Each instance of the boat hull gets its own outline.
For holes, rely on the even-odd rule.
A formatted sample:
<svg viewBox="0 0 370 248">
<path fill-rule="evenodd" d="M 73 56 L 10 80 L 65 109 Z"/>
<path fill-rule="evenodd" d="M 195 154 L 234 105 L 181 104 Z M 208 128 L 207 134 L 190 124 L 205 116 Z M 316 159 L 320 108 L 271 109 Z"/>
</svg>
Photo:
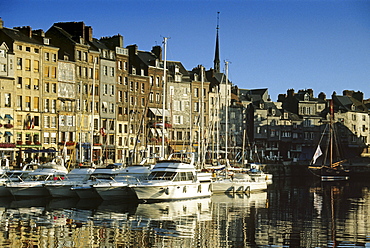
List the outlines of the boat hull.
<svg viewBox="0 0 370 248">
<path fill-rule="evenodd" d="M 72 185 L 53 185 L 51 186 L 46 186 L 47 189 L 52 197 L 58 198 L 65 197 L 78 197 L 77 192 L 71 189 Z"/>
<path fill-rule="evenodd" d="M 212 193 L 211 190 L 211 186 L 210 182 L 196 183 L 178 183 L 174 184 L 170 182 L 168 183 L 145 183 L 133 186 L 131 186 L 135 192 L 139 200 L 150 201 L 167 201 L 189 199 L 206 197 L 210 197 Z"/>
<path fill-rule="evenodd" d="M 95 185 L 94 187 L 96 191 L 103 200 L 115 200 L 127 198 L 137 198 L 135 191 L 126 184 L 122 184 L 124 185 L 103 185 L 105 186 L 99 185 Z"/>
<path fill-rule="evenodd" d="M 22 197 L 37 197 L 50 196 L 49 191 L 42 185 L 44 184 L 39 184 L 37 185 L 32 185 L 14 186 L 15 187 L 11 186 L 7 187 L 13 196 Z"/>
<path fill-rule="evenodd" d="M 350 171 L 348 170 L 342 169 L 338 169 L 327 167 L 323 166 L 325 167 L 321 167 L 313 168 L 315 167 L 310 167 L 310 170 L 317 176 L 321 178 L 321 181 L 333 181 L 348 180 L 350 177 Z"/>
<path fill-rule="evenodd" d="M 100 198 L 99 194 L 97 192 L 93 186 L 91 185 L 87 185 L 89 186 L 82 186 L 72 187 L 72 190 L 75 191 L 79 198 L 83 199 L 92 198 Z"/>
</svg>

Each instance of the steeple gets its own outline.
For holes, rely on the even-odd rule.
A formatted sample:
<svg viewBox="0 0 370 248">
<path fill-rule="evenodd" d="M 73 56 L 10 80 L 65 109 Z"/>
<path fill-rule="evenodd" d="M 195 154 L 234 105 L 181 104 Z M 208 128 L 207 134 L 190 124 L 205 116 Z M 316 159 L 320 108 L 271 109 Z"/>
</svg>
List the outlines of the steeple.
<svg viewBox="0 0 370 248">
<path fill-rule="evenodd" d="M 219 13 L 221 12 L 217 12 L 217 19 L 216 36 L 216 45 L 215 50 L 214 67 L 214 71 L 218 73 L 220 72 L 220 66 L 219 49 Z"/>
</svg>

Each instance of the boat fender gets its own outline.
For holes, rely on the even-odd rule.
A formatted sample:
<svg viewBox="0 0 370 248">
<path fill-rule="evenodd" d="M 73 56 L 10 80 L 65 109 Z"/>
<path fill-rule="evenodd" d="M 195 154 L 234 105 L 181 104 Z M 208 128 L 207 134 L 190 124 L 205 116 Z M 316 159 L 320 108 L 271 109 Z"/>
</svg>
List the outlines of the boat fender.
<svg viewBox="0 0 370 248">
<path fill-rule="evenodd" d="M 186 193 L 187 191 L 186 186 L 184 186 L 183 191 L 183 193 Z"/>
<path fill-rule="evenodd" d="M 165 192 L 168 196 L 169 192 L 169 190 L 168 186 L 165 190 Z"/>
<path fill-rule="evenodd" d="M 201 193 L 201 185 L 198 185 L 198 193 Z"/>
</svg>

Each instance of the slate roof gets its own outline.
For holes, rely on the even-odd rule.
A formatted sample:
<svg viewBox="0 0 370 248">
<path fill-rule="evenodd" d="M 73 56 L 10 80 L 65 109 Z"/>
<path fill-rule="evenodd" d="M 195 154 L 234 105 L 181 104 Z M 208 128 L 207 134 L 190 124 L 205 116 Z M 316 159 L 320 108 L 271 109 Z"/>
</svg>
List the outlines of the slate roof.
<svg viewBox="0 0 370 248">
<path fill-rule="evenodd" d="M 19 41 L 27 43 L 35 44 L 39 45 L 43 45 L 41 42 L 33 38 L 26 35 L 19 31 L 20 30 L 7 28 L 3 27 L 5 28 L 0 29 L 0 37 L 4 35 L 8 37 L 12 40 L 15 41 Z M 13 52 L 13 46 L 9 46 L 9 43 L 8 45 L 10 49 L 10 52 Z"/>
</svg>

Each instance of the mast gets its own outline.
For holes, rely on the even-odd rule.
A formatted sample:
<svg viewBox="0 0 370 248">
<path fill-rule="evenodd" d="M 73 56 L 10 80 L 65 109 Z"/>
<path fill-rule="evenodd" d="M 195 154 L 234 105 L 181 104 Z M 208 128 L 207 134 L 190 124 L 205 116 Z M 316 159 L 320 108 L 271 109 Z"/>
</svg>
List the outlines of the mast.
<svg viewBox="0 0 370 248">
<path fill-rule="evenodd" d="M 200 144 L 201 150 L 201 167 L 203 170 L 204 166 L 205 151 L 204 134 L 204 91 L 203 93 L 204 89 L 204 68 L 205 67 L 201 66 L 201 92 L 200 90 L 201 96 L 201 114 L 200 118 L 201 118 L 200 122 L 201 128 L 201 134 L 200 140 L 201 140 Z"/>
<path fill-rule="evenodd" d="M 166 83 L 167 79 L 166 70 L 166 65 L 167 47 L 167 37 L 165 37 L 163 38 L 164 50 L 164 64 L 163 83 L 162 88 L 163 86 L 162 105 L 162 140 L 161 155 L 164 159 L 165 157 L 165 147 L 164 149 L 165 141 L 165 107 L 166 103 L 165 99 L 166 95 Z"/>
<path fill-rule="evenodd" d="M 225 61 L 226 80 L 225 83 L 225 152 L 227 153 L 225 153 L 227 165 L 228 165 L 228 86 L 228 66 L 229 62 L 227 61 Z"/>
<path fill-rule="evenodd" d="M 94 129 L 94 112 L 95 104 L 94 100 L 95 92 L 95 71 L 96 63 L 94 58 L 93 68 L 93 72 L 92 89 L 92 103 L 91 108 L 92 106 L 92 111 L 90 125 L 91 138 L 90 153 L 90 159 L 91 167 L 93 164 L 93 147 Z"/>
<path fill-rule="evenodd" d="M 330 140 L 330 152 L 329 150 L 330 167 L 332 167 L 333 161 L 333 124 L 334 114 L 333 99 L 331 99 L 330 102 L 330 132 L 329 136 Z"/>
</svg>

